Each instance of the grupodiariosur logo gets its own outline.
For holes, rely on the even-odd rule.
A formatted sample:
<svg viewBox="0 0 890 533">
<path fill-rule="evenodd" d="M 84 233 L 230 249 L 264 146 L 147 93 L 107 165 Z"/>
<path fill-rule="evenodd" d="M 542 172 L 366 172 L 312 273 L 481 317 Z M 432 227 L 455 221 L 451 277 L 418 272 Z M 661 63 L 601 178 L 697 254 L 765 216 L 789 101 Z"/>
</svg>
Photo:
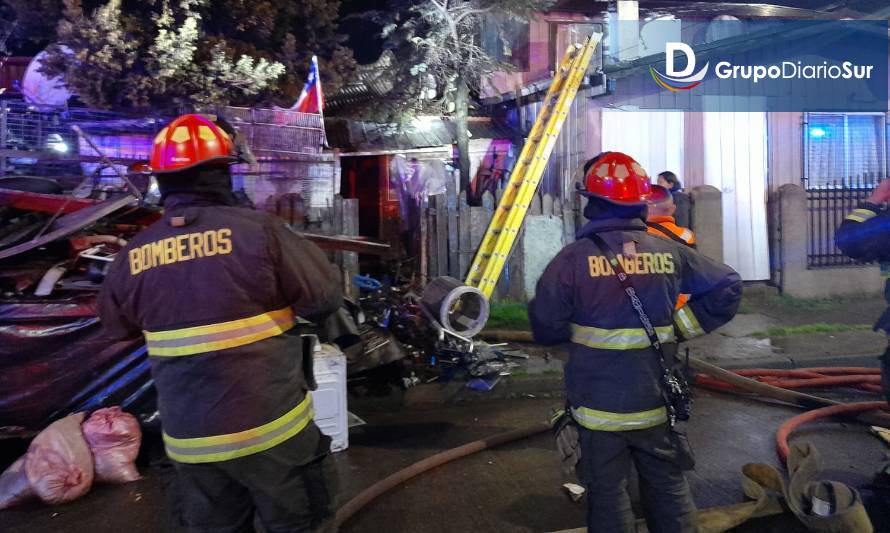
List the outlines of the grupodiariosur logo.
<svg viewBox="0 0 890 533">
<path fill-rule="evenodd" d="M 656 83 L 672 92 L 683 90 L 689 90 L 699 85 L 707 72 L 709 63 L 705 64 L 699 71 L 695 73 L 696 62 L 695 53 L 689 45 L 681 42 L 667 42 L 665 46 L 665 73 L 660 72 L 650 66 L 649 71 Z M 679 71 L 675 69 L 675 52 L 680 52 L 684 54 L 687 60 L 686 67 Z"/>
</svg>

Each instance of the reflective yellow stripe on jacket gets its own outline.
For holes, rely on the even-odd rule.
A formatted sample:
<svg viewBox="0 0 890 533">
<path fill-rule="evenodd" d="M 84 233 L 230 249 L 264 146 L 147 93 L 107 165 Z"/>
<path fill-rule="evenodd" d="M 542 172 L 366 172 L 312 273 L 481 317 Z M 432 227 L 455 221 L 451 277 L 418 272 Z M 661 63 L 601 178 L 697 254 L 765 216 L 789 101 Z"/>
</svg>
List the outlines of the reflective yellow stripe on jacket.
<svg viewBox="0 0 890 533">
<path fill-rule="evenodd" d="M 573 417 L 582 426 L 590 430 L 599 431 L 626 431 L 650 428 L 667 422 L 667 409 L 664 406 L 647 411 L 628 413 L 615 413 L 597 410 L 584 407 L 572 408 Z"/>
<path fill-rule="evenodd" d="M 149 355 L 162 357 L 191 355 L 241 346 L 249 344 L 284 333 L 295 325 L 295 315 L 290 307 L 246 318 L 214 324 L 157 332 L 143 331 Z"/>
<path fill-rule="evenodd" d="M 691 339 L 705 334 L 706 333 L 699 323 L 696 317 L 689 306 L 686 305 L 674 312 L 674 319 L 682 334 L 684 339 Z"/>
<path fill-rule="evenodd" d="M 293 409 L 276 419 L 259 427 L 235 433 L 215 436 L 182 439 L 172 437 L 164 433 L 163 438 L 167 454 L 171 458 L 182 463 L 200 463 L 224 461 L 257 453 L 271 448 L 296 435 L 306 427 L 313 418 L 312 397 L 307 393 L 306 398 Z"/>
<path fill-rule="evenodd" d="M 594 327 L 571 324 L 571 342 L 592 348 L 607 350 L 624 350 L 648 348 L 651 344 L 645 330 L 641 328 L 615 329 L 603 329 Z M 675 341 L 674 326 L 655 327 L 659 339 L 663 342 L 670 342 Z"/>
<path fill-rule="evenodd" d="M 866 221 L 876 216 L 875 212 L 869 209 L 857 208 L 852 211 L 845 219 L 861 223 Z"/>
</svg>

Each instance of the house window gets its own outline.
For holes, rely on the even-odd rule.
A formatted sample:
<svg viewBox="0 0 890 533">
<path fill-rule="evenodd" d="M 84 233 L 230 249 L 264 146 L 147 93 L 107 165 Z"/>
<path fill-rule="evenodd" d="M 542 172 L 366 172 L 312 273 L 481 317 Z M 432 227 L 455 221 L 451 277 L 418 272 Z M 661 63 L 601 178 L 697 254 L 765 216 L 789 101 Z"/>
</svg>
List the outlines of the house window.
<svg viewBox="0 0 890 533">
<path fill-rule="evenodd" d="M 603 32 L 602 24 L 566 22 L 550 22 L 550 62 L 549 67 L 551 71 L 554 71 L 560 62 L 568 47 L 573 44 L 583 44 L 590 35 L 595 32 Z M 598 46 L 591 63 L 590 70 L 596 72 L 602 68 L 601 46 Z"/>
<path fill-rule="evenodd" d="M 859 187 L 872 183 L 877 179 L 886 176 L 887 166 L 887 144 L 884 114 L 832 113 L 807 113 L 804 126 L 804 137 L 805 156 L 804 181 L 807 188 Z"/>
<path fill-rule="evenodd" d="M 482 18 L 482 47 L 492 58 L 512 65 L 521 71 L 529 71 L 529 50 L 530 46 L 529 33 L 529 21 L 521 21 L 497 15 L 489 15 Z"/>
</svg>

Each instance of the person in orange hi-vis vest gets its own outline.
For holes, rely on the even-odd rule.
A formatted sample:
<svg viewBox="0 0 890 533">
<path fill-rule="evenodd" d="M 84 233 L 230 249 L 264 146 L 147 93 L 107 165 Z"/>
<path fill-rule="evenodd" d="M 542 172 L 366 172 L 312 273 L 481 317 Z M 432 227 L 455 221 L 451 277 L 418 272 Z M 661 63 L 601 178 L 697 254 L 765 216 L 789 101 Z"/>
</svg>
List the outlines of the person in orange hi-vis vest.
<svg viewBox="0 0 890 533">
<path fill-rule="evenodd" d="M 656 191 L 648 203 L 648 212 L 647 219 L 648 233 L 664 238 L 676 241 L 693 248 L 697 248 L 696 237 L 692 230 L 677 225 L 674 216 L 676 209 L 671 193 L 667 188 L 660 185 L 652 185 L 652 189 Z M 689 294 L 680 294 L 675 309 L 681 309 L 689 299 Z"/>
</svg>

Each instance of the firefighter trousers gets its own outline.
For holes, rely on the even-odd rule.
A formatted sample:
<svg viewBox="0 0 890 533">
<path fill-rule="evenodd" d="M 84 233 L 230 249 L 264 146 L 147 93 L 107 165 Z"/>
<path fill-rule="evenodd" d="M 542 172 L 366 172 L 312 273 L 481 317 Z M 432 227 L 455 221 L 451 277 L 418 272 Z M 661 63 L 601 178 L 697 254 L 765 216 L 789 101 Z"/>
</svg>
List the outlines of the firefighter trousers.
<svg viewBox="0 0 890 533">
<path fill-rule="evenodd" d="M 176 524 L 189 532 L 216 533 L 246 533 L 254 531 L 254 523 L 258 522 L 266 533 L 316 532 L 329 530 L 334 509 L 336 477 L 329 450 L 330 438 L 321 434 L 313 423 L 299 434 L 268 450 L 244 457 L 215 463 L 185 464 L 173 461 L 176 474 L 166 489 Z"/>
<path fill-rule="evenodd" d="M 630 431 L 593 431 L 582 428 L 580 432 L 581 459 L 575 471 L 587 490 L 588 512 L 587 516 L 588 530 L 592 533 L 634 533 L 636 529 L 628 488 L 633 464 L 639 473 L 640 492 L 648 530 L 652 533 L 686 533 L 696 531 L 697 513 L 688 484 L 678 462 L 678 455 L 671 442 L 667 423 L 653 428 Z"/>
</svg>

